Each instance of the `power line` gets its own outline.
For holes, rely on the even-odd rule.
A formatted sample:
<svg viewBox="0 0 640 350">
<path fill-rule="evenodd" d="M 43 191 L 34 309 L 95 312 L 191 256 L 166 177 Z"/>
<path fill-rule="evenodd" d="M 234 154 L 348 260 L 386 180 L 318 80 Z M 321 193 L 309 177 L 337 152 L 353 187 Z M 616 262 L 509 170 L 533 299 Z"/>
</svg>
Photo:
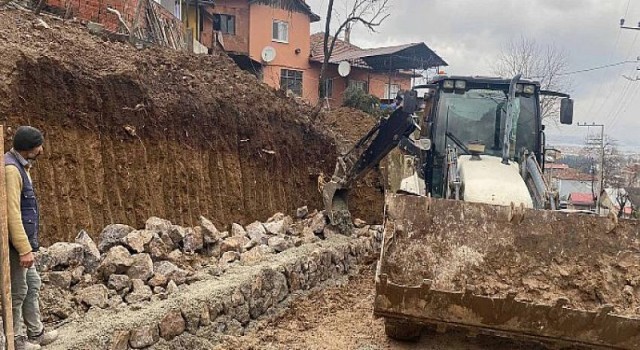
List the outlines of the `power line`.
<svg viewBox="0 0 640 350">
<path fill-rule="evenodd" d="M 604 107 L 611 98 L 614 91 L 618 92 L 618 85 L 621 80 L 620 79 L 615 81 L 614 86 L 610 88 L 606 98 L 601 102 L 599 107 L 595 113 L 595 115 L 600 115 Z M 631 55 L 633 49 L 637 40 L 638 36 L 638 31 L 636 33 L 626 55 L 625 59 L 628 60 Z M 618 94 L 618 98 L 614 104 L 614 106 L 618 104 L 621 100 L 622 94 Z M 625 93 L 629 87 L 629 81 L 623 81 L 627 83 L 623 89 Z M 624 72 L 624 68 L 619 71 L 619 74 L 622 74 Z"/>
<path fill-rule="evenodd" d="M 612 67 L 623 65 L 624 64 L 635 63 L 638 61 L 634 61 L 626 60 L 615 63 L 599 66 L 580 70 L 562 73 L 557 74 L 560 75 L 569 75 L 598 70 L 607 68 Z"/>
<path fill-rule="evenodd" d="M 616 38 L 614 43 L 613 48 L 610 52 L 609 56 L 608 61 L 611 61 L 618 47 L 618 43 L 619 43 L 622 30 L 622 28 L 618 27 Z M 587 110 L 587 115 L 590 115 L 595 105 L 596 101 L 595 97 L 594 99 L 591 100 L 591 104 Z M 628 11 L 630 3 L 630 0 L 628 0 L 628 1 L 625 12 L 622 18 L 626 18 Z"/>
</svg>

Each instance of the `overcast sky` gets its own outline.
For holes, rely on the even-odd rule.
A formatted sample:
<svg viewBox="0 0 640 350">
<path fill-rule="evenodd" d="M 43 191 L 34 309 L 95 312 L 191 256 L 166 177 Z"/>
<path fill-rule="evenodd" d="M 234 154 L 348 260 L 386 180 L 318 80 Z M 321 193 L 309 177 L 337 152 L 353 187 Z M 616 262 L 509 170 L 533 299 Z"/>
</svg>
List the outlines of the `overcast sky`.
<svg viewBox="0 0 640 350">
<path fill-rule="evenodd" d="M 522 36 L 534 39 L 540 45 L 553 44 L 566 50 L 569 57 L 569 71 L 586 69 L 627 60 L 635 61 L 640 54 L 640 31 L 619 29 L 619 19 L 625 17 L 627 25 L 636 26 L 640 20 L 640 0 L 403 0 L 390 0 L 393 4 L 391 15 L 375 34 L 360 26 L 355 28 L 352 35 L 352 43 L 362 47 L 371 47 L 401 44 L 411 42 L 424 42 L 450 64 L 445 73 L 464 75 L 490 75 L 494 63 L 505 44 Z M 640 149 L 640 81 L 628 81 L 623 75 L 636 78 L 640 71 L 635 71 L 640 64 L 631 63 L 610 68 L 572 75 L 572 96 L 575 101 L 574 122 L 604 123 L 607 134 L 616 139 L 624 146 L 634 144 L 636 149 Z M 306 0 L 312 9 L 322 17 L 323 21 L 312 25 L 312 32 L 323 31 L 328 0 Z M 575 136 L 586 135 L 586 128 L 572 126 L 548 132 Z M 335 4 L 344 4 L 345 0 L 337 0 Z"/>
</svg>

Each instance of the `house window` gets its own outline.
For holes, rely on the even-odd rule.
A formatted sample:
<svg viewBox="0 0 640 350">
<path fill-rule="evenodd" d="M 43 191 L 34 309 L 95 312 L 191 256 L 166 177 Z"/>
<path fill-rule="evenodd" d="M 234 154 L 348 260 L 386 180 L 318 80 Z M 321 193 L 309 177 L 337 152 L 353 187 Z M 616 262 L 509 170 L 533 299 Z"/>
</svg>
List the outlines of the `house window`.
<svg viewBox="0 0 640 350">
<path fill-rule="evenodd" d="M 302 96 L 302 88 L 303 84 L 302 80 L 303 72 L 295 70 L 282 69 L 281 72 L 280 84 L 280 88 L 285 91 L 291 90 L 295 94 L 298 96 Z"/>
<path fill-rule="evenodd" d="M 285 21 L 275 20 L 273 22 L 273 33 L 272 37 L 273 41 L 285 43 L 289 43 L 289 27 L 288 22 Z"/>
<path fill-rule="evenodd" d="M 391 88 L 389 90 L 389 84 L 385 84 L 385 90 L 384 97 L 382 98 L 390 99 L 394 99 L 399 91 L 400 91 L 400 85 L 398 84 L 391 84 Z"/>
<path fill-rule="evenodd" d="M 355 87 L 367 93 L 368 93 L 368 85 L 366 81 L 350 80 L 349 79 L 349 84 L 348 82 L 349 87 Z"/>
<path fill-rule="evenodd" d="M 332 98 L 333 83 L 333 79 L 326 79 L 323 85 L 321 85 L 320 94 L 320 98 Z"/>
<path fill-rule="evenodd" d="M 236 35 L 235 20 L 235 16 L 231 15 L 223 14 L 213 14 L 213 27 L 214 31 L 218 31 L 224 34 Z"/>
</svg>

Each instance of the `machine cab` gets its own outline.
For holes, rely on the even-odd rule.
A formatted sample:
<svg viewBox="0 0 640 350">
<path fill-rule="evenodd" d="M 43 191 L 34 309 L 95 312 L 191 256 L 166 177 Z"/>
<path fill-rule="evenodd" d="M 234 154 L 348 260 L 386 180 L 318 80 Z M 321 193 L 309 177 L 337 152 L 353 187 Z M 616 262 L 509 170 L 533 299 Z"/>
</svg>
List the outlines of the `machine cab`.
<svg viewBox="0 0 640 350">
<path fill-rule="evenodd" d="M 496 78 L 437 76 L 430 84 L 416 87 L 424 99 L 421 120 L 422 126 L 420 138 L 430 138 L 432 147 L 423 160 L 425 180 L 432 196 L 441 197 L 444 191 L 443 181 L 446 170 L 446 157 L 448 148 L 455 148 L 459 155 L 469 154 L 468 145 L 482 145 L 482 154 L 491 157 L 503 157 L 503 143 L 507 118 L 507 108 L 510 80 Z M 540 115 L 540 86 L 537 82 L 519 79 L 515 89 L 515 98 L 512 104 L 514 111 L 511 129 L 511 142 L 508 158 L 515 162 L 521 162 L 525 154 L 534 153 L 539 163 L 542 164 L 543 145 L 542 122 Z"/>
</svg>

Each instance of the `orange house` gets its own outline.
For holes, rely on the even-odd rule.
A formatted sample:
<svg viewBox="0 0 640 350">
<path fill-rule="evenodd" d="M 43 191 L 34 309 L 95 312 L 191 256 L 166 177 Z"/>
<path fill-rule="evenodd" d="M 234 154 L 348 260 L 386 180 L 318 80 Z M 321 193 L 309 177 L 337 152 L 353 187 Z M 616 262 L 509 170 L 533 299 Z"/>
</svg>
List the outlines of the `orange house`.
<svg viewBox="0 0 640 350">
<path fill-rule="evenodd" d="M 310 92 L 317 90 L 318 83 L 308 78 L 306 73 L 311 69 L 310 60 L 310 23 L 321 20 L 303 0 L 216 0 L 215 4 L 200 2 L 198 8 L 186 12 L 191 14 L 190 19 L 182 18 L 188 28 L 192 30 L 196 39 L 209 48 L 219 45 L 233 58 L 240 67 L 258 76 L 266 83 L 275 88 L 283 87 L 306 98 Z M 181 12 L 185 14 L 184 4 Z"/>
<path fill-rule="evenodd" d="M 319 77 L 323 59 L 323 33 L 310 35 L 311 23 L 321 20 L 303 0 L 217 0 L 214 2 L 196 1 L 197 6 L 188 7 L 190 2 L 179 10 L 188 29 L 192 30 L 195 39 L 210 48 L 220 45 L 242 69 L 253 73 L 274 88 L 287 90 L 312 103 L 325 98 L 333 107 L 341 104 L 344 91 L 349 85 L 355 85 L 382 99 L 393 98 L 398 90 L 410 88 L 416 70 L 448 65 L 423 43 L 373 49 L 363 49 L 340 40 L 336 42 L 327 73 L 328 80 L 321 96 Z M 351 72 L 345 77 L 338 75 L 338 66 L 343 60 L 350 64 Z"/>
</svg>

